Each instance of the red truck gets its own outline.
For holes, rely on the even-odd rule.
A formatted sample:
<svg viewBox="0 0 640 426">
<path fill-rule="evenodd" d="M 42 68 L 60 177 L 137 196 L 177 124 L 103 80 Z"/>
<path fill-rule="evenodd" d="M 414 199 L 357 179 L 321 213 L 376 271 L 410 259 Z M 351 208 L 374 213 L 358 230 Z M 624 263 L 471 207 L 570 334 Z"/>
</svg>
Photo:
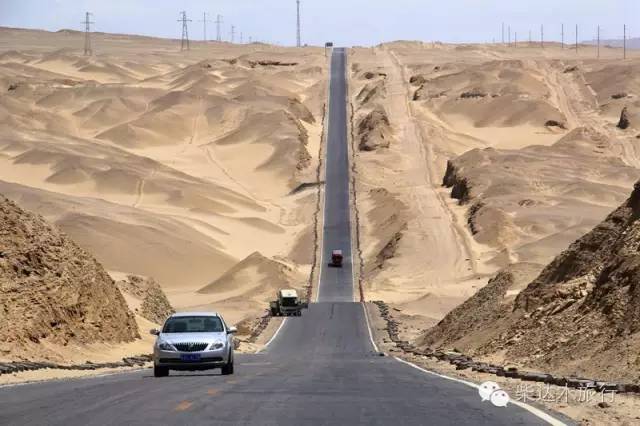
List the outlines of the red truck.
<svg viewBox="0 0 640 426">
<path fill-rule="evenodd" d="M 331 266 L 336 267 L 342 267 L 343 255 L 341 250 L 334 250 L 332 251 L 331 260 Z"/>
</svg>

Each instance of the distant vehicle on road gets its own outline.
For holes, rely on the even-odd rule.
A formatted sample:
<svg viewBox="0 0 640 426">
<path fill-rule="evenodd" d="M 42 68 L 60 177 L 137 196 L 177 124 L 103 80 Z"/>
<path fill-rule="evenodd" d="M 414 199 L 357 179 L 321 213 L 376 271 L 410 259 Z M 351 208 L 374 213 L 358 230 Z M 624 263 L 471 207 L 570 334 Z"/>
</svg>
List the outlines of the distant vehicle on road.
<svg viewBox="0 0 640 426">
<path fill-rule="evenodd" d="M 223 375 L 234 374 L 234 361 L 233 334 L 237 331 L 235 327 L 228 327 L 221 316 L 217 313 L 197 312 L 191 313 L 176 313 L 169 317 L 165 322 L 162 330 L 152 329 L 150 333 L 157 336 L 153 354 L 154 370 L 154 377 L 164 377 L 169 375 L 169 370 L 206 370 L 220 368 Z"/>
<path fill-rule="evenodd" d="M 338 267 L 342 267 L 343 257 L 342 250 L 334 250 L 332 251 L 331 262 L 331 266 Z"/>
<path fill-rule="evenodd" d="M 302 316 L 302 309 L 307 307 L 307 303 L 302 302 L 298 296 L 297 291 L 293 289 L 283 289 L 278 291 L 277 296 L 277 300 L 270 302 L 270 312 L 272 316 Z"/>
</svg>

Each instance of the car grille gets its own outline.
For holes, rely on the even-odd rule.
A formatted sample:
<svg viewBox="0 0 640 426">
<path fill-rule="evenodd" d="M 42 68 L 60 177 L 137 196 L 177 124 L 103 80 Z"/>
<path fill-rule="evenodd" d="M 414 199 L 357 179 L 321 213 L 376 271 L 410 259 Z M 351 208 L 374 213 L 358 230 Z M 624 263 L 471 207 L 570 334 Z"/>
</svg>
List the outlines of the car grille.
<svg viewBox="0 0 640 426">
<path fill-rule="evenodd" d="M 187 343 L 174 343 L 173 345 L 178 351 L 183 352 L 195 352 L 204 351 L 205 349 L 208 345 L 208 343 L 202 343 L 198 342 L 198 343 L 189 342 Z"/>
</svg>

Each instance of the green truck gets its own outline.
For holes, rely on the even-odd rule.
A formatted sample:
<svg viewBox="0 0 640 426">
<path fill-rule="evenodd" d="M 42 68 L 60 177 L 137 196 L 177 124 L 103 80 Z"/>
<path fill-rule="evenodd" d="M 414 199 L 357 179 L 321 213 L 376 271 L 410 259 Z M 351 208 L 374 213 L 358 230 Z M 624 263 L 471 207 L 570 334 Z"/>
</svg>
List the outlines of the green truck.
<svg viewBox="0 0 640 426">
<path fill-rule="evenodd" d="M 278 291 L 277 296 L 277 300 L 270 302 L 270 312 L 272 316 L 302 316 L 302 309 L 307 308 L 309 303 L 305 302 L 302 302 L 298 295 L 296 290 L 292 289 L 283 289 Z"/>
</svg>

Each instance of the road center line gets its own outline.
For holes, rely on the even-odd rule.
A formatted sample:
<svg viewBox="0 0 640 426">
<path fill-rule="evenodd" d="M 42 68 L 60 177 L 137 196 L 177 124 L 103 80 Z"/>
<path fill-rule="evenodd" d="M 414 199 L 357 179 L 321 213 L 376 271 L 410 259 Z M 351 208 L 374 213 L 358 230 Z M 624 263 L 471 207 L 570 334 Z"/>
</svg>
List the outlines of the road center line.
<svg viewBox="0 0 640 426">
<path fill-rule="evenodd" d="M 175 407 L 174 411 L 182 412 L 187 410 L 190 409 L 193 404 L 192 402 L 188 401 L 182 401 Z"/>
</svg>

